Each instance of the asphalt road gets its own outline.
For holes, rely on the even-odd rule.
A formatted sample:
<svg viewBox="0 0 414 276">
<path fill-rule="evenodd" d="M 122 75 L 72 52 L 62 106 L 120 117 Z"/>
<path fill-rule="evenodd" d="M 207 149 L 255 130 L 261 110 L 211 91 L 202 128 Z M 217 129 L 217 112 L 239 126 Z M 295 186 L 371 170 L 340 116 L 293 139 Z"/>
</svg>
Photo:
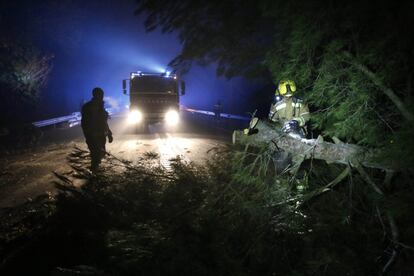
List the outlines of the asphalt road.
<svg viewBox="0 0 414 276">
<path fill-rule="evenodd" d="M 230 141 L 230 136 L 229 132 L 221 128 L 219 124 L 215 124 L 214 121 L 202 122 L 199 120 L 184 119 L 177 128 L 170 129 L 160 124 L 154 124 L 149 126 L 148 130 L 144 132 L 138 130 L 138 133 L 132 128 L 126 124 L 125 119 L 121 117 L 113 119 L 110 126 L 114 134 L 114 142 L 107 145 L 107 151 L 119 158 L 128 160 L 136 163 L 145 152 L 155 152 L 159 157 L 159 161 L 163 166 L 168 167 L 170 159 L 179 156 L 184 160 L 199 163 L 208 157 L 208 152 L 211 148 L 223 145 L 225 143 Z"/>
<path fill-rule="evenodd" d="M 118 158 L 128 160 L 132 162 L 139 162 L 139 158 L 146 152 L 152 152 L 157 154 L 158 160 L 162 166 L 168 168 L 170 159 L 179 156 L 186 161 L 198 163 L 204 162 L 211 154 L 209 150 L 215 147 L 220 147 L 231 141 L 231 129 L 238 128 L 235 124 L 227 121 L 216 122 L 211 118 L 206 118 L 194 116 L 183 116 L 178 129 L 167 129 L 159 124 L 151 125 L 146 133 L 137 133 L 127 126 L 125 117 L 112 118 L 109 123 L 114 135 L 114 142 L 107 145 L 107 151 Z M 0 208 L 13 207 L 31 200 L 40 195 L 53 197 L 56 191 L 53 181 L 57 179 L 53 172 L 69 176 L 73 171 L 67 159 L 69 155 L 76 148 L 87 150 L 81 130 L 78 126 L 71 128 L 54 128 L 45 130 L 38 147 L 32 151 L 16 155 L 0 158 Z M 81 180 L 74 178 L 73 183 L 77 186 L 83 185 Z"/>
</svg>

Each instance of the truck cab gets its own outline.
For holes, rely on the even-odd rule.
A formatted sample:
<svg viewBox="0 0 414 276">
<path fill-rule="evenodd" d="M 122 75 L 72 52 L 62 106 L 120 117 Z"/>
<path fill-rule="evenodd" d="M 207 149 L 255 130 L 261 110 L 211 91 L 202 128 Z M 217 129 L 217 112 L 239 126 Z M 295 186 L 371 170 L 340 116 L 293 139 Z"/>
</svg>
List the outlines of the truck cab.
<svg viewBox="0 0 414 276">
<path fill-rule="evenodd" d="M 179 97 L 185 93 L 185 84 L 183 81 L 179 82 L 177 76 L 168 72 L 160 74 L 154 73 L 144 73 L 139 71 L 137 72 L 132 72 L 129 79 L 123 81 L 123 90 L 124 94 L 127 94 L 127 84 L 129 84 L 129 97 L 130 101 L 128 119 L 128 124 L 145 127 L 152 123 L 165 122 L 167 126 L 176 126 L 179 122 Z"/>
</svg>

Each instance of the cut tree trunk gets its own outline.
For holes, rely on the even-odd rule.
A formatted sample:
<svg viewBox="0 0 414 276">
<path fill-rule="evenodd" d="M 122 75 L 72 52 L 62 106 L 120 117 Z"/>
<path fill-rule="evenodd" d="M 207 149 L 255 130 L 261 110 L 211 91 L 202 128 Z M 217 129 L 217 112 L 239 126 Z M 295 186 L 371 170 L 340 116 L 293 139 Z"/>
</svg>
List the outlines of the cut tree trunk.
<svg viewBox="0 0 414 276">
<path fill-rule="evenodd" d="M 247 135 L 240 131 L 236 130 L 233 134 L 233 143 L 248 144 L 258 146 L 267 146 L 276 150 L 283 150 L 295 156 L 300 156 L 306 159 L 314 158 L 324 160 L 329 163 L 336 163 L 348 165 L 355 167 L 362 165 L 366 167 L 387 170 L 395 170 L 390 164 L 381 163 L 375 160 L 376 152 L 354 144 L 343 143 L 337 140 L 337 143 L 326 142 L 321 139 L 298 139 L 290 136 L 278 129 L 271 123 L 260 120 L 255 128 L 258 132 L 254 134 Z"/>
</svg>

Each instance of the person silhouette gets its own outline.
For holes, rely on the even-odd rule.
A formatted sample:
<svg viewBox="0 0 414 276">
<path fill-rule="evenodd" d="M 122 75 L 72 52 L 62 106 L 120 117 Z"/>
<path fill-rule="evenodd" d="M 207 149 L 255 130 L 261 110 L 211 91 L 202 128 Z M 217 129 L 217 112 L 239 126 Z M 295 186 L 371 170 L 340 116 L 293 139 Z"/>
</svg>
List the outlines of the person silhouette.
<svg viewBox="0 0 414 276">
<path fill-rule="evenodd" d="M 83 105 L 81 111 L 82 116 L 81 121 L 81 125 L 91 157 L 91 171 L 95 172 L 99 167 L 99 165 L 106 152 L 105 146 L 106 142 L 106 137 L 108 137 L 108 142 L 112 143 L 113 139 L 111 130 L 110 130 L 107 122 L 108 118 L 108 114 L 104 107 L 104 92 L 101 88 L 97 87 L 92 90 L 93 96 L 91 100 Z"/>
</svg>

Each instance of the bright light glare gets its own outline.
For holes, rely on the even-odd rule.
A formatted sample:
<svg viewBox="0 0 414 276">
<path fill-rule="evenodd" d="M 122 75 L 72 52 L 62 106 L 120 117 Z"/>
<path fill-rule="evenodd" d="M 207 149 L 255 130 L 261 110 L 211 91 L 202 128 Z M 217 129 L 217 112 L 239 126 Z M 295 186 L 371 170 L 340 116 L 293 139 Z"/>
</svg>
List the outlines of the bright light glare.
<svg viewBox="0 0 414 276">
<path fill-rule="evenodd" d="M 179 116 L 178 112 L 174 110 L 171 110 L 167 112 L 165 116 L 165 120 L 168 126 L 174 126 L 178 124 L 179 120 Z"/>
<path fill-rule="evenodd" d="M 128 123 L 131 124 L 135 124 L 140 122 L 141 120 L 142 122 L 143 117 L 142 113 L 140 111 L 136 110 L 132 110 L 128 115 Z"/>
<path fill-rule="evenodd" d="M 152 72 L 157 73 L 161 73 L 159 74 L 165 73 L 166 69 L 165 71 L 165 67 L 158 65 L 153 64 L 154 65 L 150 65 L 148 68 L 149 71 Z"/>
</svg>

